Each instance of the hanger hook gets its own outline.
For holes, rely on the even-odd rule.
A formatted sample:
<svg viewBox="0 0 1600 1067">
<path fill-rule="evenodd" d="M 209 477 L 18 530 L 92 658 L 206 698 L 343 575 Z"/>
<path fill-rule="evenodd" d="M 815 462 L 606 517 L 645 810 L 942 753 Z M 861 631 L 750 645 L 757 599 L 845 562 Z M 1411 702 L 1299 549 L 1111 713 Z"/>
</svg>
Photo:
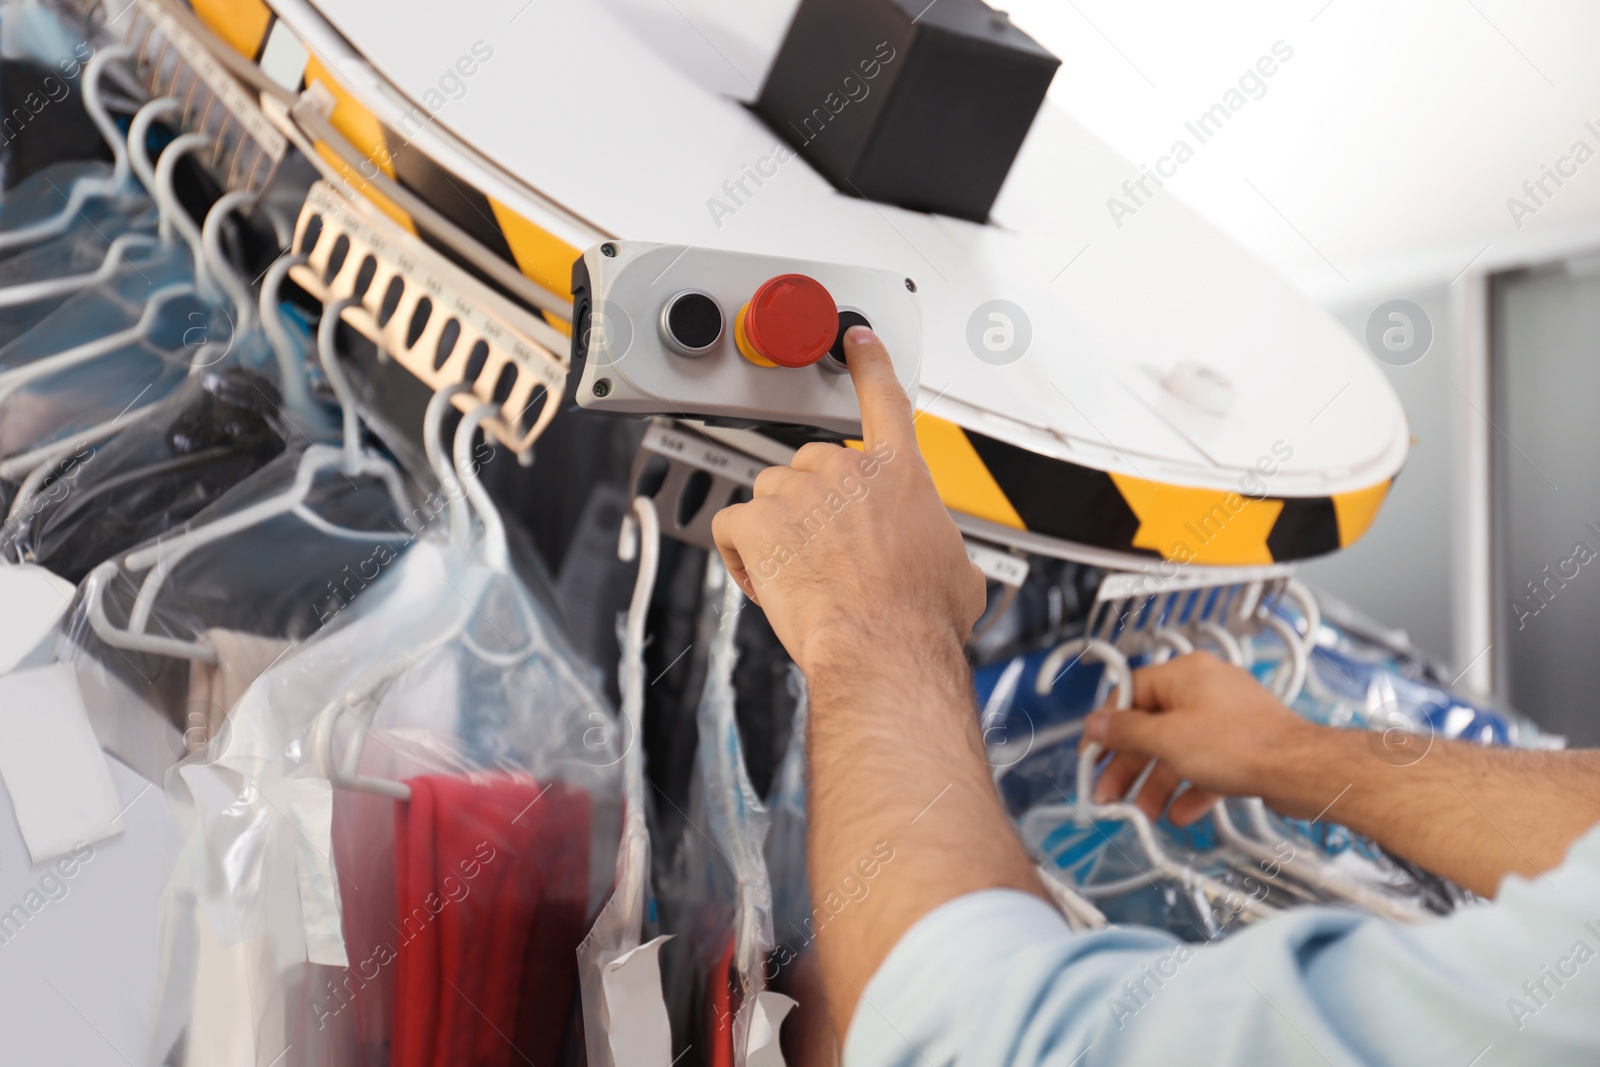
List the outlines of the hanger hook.
<svg viewBox="0 0 1600 1067">
<path fill-rule="evenodd" d="M 362 307 L 361 301 L 354 297 L 346 297 L 325 304 L 317 335 L 317 347 L 322 368 L 340 406 L 343 423 L 343 460 L 346 470 L 354 470 L 361 460 L 361 432 L 355 394 L 338 361 L 336 341 L 336 330 L 344 312 L 348 309 Z"/>
<path fill-rule="evenodd" d="M 236 191 L 223 194 L 208 212 L 202 228 L 203 247 L 210 270 L 234 307 L 237 320 L 233 325 L 233 334 L 236 339 L 254 329 L 256 299 L 249 282 L 234 268 L 222 246 L 221 232 L 223 223 L 227 217 L 255 199 L 252 193 Z"/>
<path fill-rule="evenodd" d="M 454 440 L 454 473 L 485 526 L 486 554 L 490 564 L 502 570 L 509 569 L 509 555 L 504 524 L 497 507 L 477 476 L 475 460 L 472 453 L 472 439 L 482 424 L 498 414 L 501 405 L 485 400 L 465 415 L 458 426 Z"/>
<path fill-rule="evenodd" d="M 115 191 L 122 193 L 129 192 L 132 188 L 128 150 L 120 130 L 106 107 L 102 97 L 101 78 L 109 63 L 128 60 L 134 54 L 128 46 L 118 44 L 101 48 L 90 60 L 85 69 L 83 77 L 84 108 L 112 153 L 114 162 L 112 180 Z"/>
<path fill-rule="evenodd" d="M 259 301 L 259 310 L 261 325 L 275 356 L 279 371 L 281 391 L 287 405 L 291 410 L 305 411 L 309 409 L 310 403 L 301 356 L 284 323 L 281 308 L 281 287 L 291 269 L 308 262 L 304 254 L 283 255 L 274 262 L 263 279 Z"/>
<path fill-rule="evenodd" d="M 215 303 L 215 286 L 209 275 L 201 230 L 178 200 L 174 185 L 174 174 L 176 165 L 182 156 L 209 144 L 209 140 L 200 134 L 184 134 L 173 141 L 162 153 L 156 167 L 157 202 L 161 209 L 160 234 L 164 244 L 173 244 L 172 230 L 176 229 L 184 239 L 192 254 L 197 288 Z"/>
<path fill-rule="evenodd" d="M 446 495 L 450 510 L 450 534 L 452 546 L 464 549 L 468 543 L 470 516 L 464 490 L 457 477 L 450 457 L 444 451 L 442 443 L 442 430 L 444 417 L 454 406 L 455 396 L 472 393 L 471 388 L 463 383 L 452 383 L 434 394 L 427 407 L 424 420 L 424 447 L 428 461 Z"/>
<path fill-rule="evenodd" d="M 637 555 L 638 569 L 625 620 L 619 670 L 620 712 L 630 733 L 624 735 L 624 770 L 630 796 L 627 803 L 639 810 L 638 819 L 643 820 L 643 782 L 641 721 L 644 711 L 644 652 L 646 623 L 658 571 L 660 548 L 659 517 L 650 497 L 638 496 L 633 500 L 632 513 L 623 519 L 618 557 L 626 561 Z"/>
<path fill-rule="evenodd" d="M 155 200 L 164 219 L 168 207 L 157 195 L 158 187 L 155 164 L 149 156 L 148 145 L 149 128 L 156 119 L 178 112 L 182 106 L 176 98 L 166 97 L 148 102 L 138 110 L 131 121 L 127 143 L 131 168 L 151 198 Z"/>
</svg>

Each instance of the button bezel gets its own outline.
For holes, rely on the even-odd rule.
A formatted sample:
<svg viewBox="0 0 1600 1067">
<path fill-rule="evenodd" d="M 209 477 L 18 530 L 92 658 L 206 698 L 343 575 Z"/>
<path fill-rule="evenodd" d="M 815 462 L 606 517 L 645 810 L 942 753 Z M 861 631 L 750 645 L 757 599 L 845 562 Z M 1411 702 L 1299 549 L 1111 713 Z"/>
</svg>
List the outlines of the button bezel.
<svg viewBox="0 0 1600 1067">
<path fill-rule="evenodd" d="M 676 354 L 691 359 L 701 358 L 716 350 L 728 333 L 728 319 L 726 311 L 714 296 L 702 289 L 690 288 L 676 292 L 663 303 L 658 320 L 658 331 L 665 345 Z M 708 345 L 698 348 L 688 346 L 674 336 L 669 325 L 670 314 L 680 301 L 689 296 L 698 296 L 709 300 L 716 309 L 720 320 L 717 335 Z"/>
</svg>

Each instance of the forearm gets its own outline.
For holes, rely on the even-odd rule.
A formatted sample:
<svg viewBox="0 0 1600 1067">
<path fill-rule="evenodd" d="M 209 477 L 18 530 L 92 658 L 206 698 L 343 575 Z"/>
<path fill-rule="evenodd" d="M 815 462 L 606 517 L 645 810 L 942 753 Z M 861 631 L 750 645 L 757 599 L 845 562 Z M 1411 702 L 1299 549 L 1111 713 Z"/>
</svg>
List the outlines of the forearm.
<svg viewBox="0 0 1600 1067">
<path fill-rule="evenodd" d="M 1261 769 L 1263 797 L 1277 810 L 1303 819 L 1323 815 L 1370 837 L 1394 853 L 1489 897 L 1507 873 L 1533 874 L 1558 866 L 1572 842 L 1600 819 L 1600 752 L 1537 752 L 1489 748 L 1441 739 L 1424 742 L 1402 758 L 1383 748 L 1380 734 L 1309 726 Z"/>
<path fill-rule="evenodd" d="M 831 643 L 806 665 L 811 704 L 809 716 L 809 838 L 812 902 L 826 990 L 838 1031 L 843 1035 L 866 983 L 902 935 L 923 915 L 949 900 L 981 889 L 1005 887 L 1040 892 L 1032 867 L 998 799 L 981 746 L 967 665 L 955 637 L 912 635 L 887 626 L 869 638 Z"/>
</svg>

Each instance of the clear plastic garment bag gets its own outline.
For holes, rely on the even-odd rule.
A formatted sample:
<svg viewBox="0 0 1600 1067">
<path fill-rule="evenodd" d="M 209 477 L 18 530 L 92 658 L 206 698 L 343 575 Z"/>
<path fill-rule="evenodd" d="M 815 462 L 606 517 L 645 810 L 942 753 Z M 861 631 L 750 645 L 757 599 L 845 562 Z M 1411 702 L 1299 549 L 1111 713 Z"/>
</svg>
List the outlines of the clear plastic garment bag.
<svg viewBox="0 0 1600 1067">
<path fill-rule="evenodd" d="M 284 656 L 253 683 L 229 718 L 227 733 L 169 780 L 169 800 L 184 832 L 184 856 L 165 895 L 170 957 L 157 1046 L 181 1049 L 186 1063 L 405 1064 L 552 1062 L 573 1040 L 577 950 L 595 908 L 611 885 L 622 817 L 619 730 L 591 672 L 569 653 L 555 623 L 507 566 L 503 528 L 479 502 L 482 533 L 455 525 L 448 538 L 431 533 L 385 566 L 369 588 L 314 638 Z M 482 497 L 471 476 L 458 467 L 446 487 Z M 477 427 L 469 416 L 456 451 Z"/>
</svg>

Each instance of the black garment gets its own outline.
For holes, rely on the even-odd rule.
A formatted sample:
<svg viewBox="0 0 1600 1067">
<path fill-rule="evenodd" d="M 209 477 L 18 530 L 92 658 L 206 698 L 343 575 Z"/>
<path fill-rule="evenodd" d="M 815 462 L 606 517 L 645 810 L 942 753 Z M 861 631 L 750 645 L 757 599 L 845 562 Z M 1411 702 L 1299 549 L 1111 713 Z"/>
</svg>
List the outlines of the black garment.
<svg viewBox="0 0 1600 1067">
<path fill-rule="evenodd" d="M 55 163 L 100 160 L 111 163 L 111 152 L 83 106 L 80 78 L 68 78 L 58 68 L 22 58 L 0 60 L 0 188 L 9 190 Z"/>
<path fill-rule="evenodd" d="M 7 558 L 41 565 L 76 583 L 100 563 L 182 524 L 285 450 L 285 430 L 278 391 L 267 379 L 244 369 L 229 368 L 208 372 L 173 396 L 163 411 L 121 432 L 98 448 L 82 447 L 63 463 L 56 476 L 13 520 L 3 546 Z"/>
</svg>

